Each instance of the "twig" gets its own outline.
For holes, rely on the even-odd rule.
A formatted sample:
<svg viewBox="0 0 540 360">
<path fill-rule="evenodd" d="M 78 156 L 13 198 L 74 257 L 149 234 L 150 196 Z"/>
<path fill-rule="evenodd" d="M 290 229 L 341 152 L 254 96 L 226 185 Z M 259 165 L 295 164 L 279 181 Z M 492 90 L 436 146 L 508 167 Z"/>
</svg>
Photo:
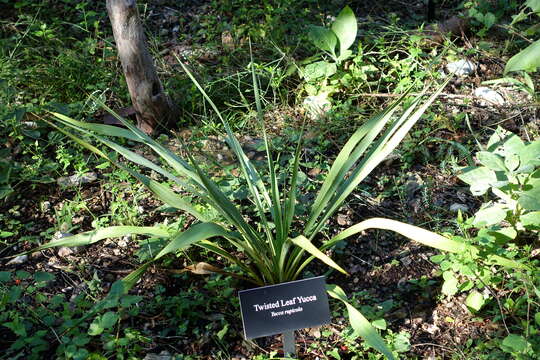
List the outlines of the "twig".
<svg viewBox="0 0 540 360">
<path fill-rule="evenodd" d="M 433 343 L 421 343 L 419 344 L 415 344 L 411 345 L 412 347 L 425 346 L 432 346 L 442 348 L 448 351 L 450 351 L 454 350 L 449 347 Z"/>
</svg>

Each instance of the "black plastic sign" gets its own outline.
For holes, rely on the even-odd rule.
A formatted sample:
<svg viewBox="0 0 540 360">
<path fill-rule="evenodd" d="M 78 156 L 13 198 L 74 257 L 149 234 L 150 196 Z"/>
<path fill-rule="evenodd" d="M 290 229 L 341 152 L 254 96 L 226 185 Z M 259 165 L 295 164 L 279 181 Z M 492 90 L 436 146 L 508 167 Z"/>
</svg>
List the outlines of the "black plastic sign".
<svg viewBox="0 0 540 360">
<path fill-rule="evenodd" d="M 240 291 L 239 295 L 245 338 L 249 339 L 283 333 L 283 332 L 322 325 L 330 322 L 330 314 L 324 276 L 295 281 Z"/>
</svg>

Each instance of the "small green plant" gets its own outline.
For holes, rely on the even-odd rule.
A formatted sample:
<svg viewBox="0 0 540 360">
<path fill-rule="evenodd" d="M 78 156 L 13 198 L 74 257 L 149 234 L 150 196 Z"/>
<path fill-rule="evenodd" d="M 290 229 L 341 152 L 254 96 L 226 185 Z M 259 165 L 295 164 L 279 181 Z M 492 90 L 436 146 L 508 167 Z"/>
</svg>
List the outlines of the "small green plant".
<svg viewBox="0 0 540 360">
<path fill-rule="evenodd" d="M 315 46 L 329 56 L 332 61 L 317 61 L 305 66 L 302 72 L 304 78 L 308 81 L 321 78 L 327 78 L 335 74 L 337 70 L 337 66 L 352 56 L 352 51 L 348 49 L 353 45 L 356 38 L 357 30 L 357 22 L 354 14 L 350 7 L 346 6 L 339 14 L 332 24 L 330 28 L 319 26 L 311 26 L 308 33 L 308 37 Z"/>
<path fill-rule="evenodd" d="M 528 93 L 533 99 L 537 98 L 534 82 L 529 73 L 536 72 L 540 64 L 540 40 L 536 40 L 524 49 L 510 58 L 506 64 L 504 71 L 505 77 L 498 79 L 483 82 L 486 84 L 498 84 L 500 83 L 514 85 L 519 89 Z M 531 16 L 538 18 L 540 15 L 540 4 L 538 1 L 528 0 L 524 5 L 520 13 L 513 17 L 512 26 Z M 508 76 L 509 73 L 517 73 L 524 79 L 520 80 L 515 77 Z M 530 8 L 530 12 L 525 10 Z M 523 33 L 527 34 L 528 30 Z"/>
<path fill-rule="evenodd" d="M 517 135 L 510 133 L 499 127 L 491 137 L 485 149 L 475 155 L 481 165 L 465 168 L 459 178 L 468 184 L 473 195 L 484 195 L 490 190 L 497 197 L 496 201 L 485 203 L 479 211 L 474 216 L 473 225 L 477 227 L 487 227 L 502 223 L 508 224 L 499 230 L 512 240 L 516 238 L 518 232 L 528 228 L 535 232 L 536 224 L 540 223 L 540 168 L 540 139 L 530 143 L 523 142 Z"/>
<path fill-rule="evenodd" d="M 450 296 L 463 292 L 468 294 L 464 302 L 473 314 L 491 314 L 504 324 L 507 335 L 502 341 L 494 339 L 496 351 L 502 351 L 500 358 L 509 357 L 527 360 L 540 349 L 540 343 L 535 340 L 540 331 L 540 312 L 538 287 L 540 276 L 537 260 L 531 259 L 530 255 L 537 243 L 540 226 L 540 139 L 529 143 L 522 141 L 518 136 L 499 127 L 491 137 L 486 147 L 476 154 L 479 165 L 465 168 L 459 178 L 470 185 L 471 192 L 475 195 L 484 197 L 484 204 L 473 216 L 465 220 L 460 212 L 457 222 L 463 236 L 455 236 L 454 239 L 476 245 L 479 252 L 475 257 L 466 253 L 437 255 L 432 257 L 433 261 L 440 264 L 444 281 L 442 289 L 443 294 Z M 520 267 L 510 266 L 513 271 L 509 273 L 500 270 L 496 271 L 489 261 L 481 263 L 476 260 L 482 258 L 486 259 L 494 255 L 503 256 L 525 265 Z M 509 323 L 508 314 L 519 321 Z M 494 201 L 487 198 L 491 195 L 495 195 Z"/>
</svg>

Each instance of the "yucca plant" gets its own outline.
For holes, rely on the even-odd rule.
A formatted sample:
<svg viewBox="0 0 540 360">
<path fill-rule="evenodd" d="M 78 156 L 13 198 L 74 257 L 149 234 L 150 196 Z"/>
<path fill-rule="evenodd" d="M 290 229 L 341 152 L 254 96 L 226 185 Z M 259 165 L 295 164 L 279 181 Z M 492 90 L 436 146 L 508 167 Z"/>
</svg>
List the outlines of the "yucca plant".
<svg viewBox="0 0 540 360">
<path fill-rule="evenodd" d="M 304 223 L 300 225 L 294 225 L 300 157 L 302 142 L 298 142 L 287 182 L 279 182 L 271 145 L 262 122 L 263 114 L 256 75 L 252 65 L 253 84 L 257 111 L 266 150 L 268 178 L 266 182 L 246 155 L 228 123 L 188 69 L 182 64 L 185 71 L 221 120 L 226 133 L 226 141 L 235 154 L 251 195 L 252 204 L 257 216 L 256 222 L 246 221 L 239 209 L 189 155 L 186 161 L 102 104 L 104 108 L 124 124 L 127 129 L 79 121 L 58 113 L 51 113 L 57 121 L 50 124 L 84 147 L 128 172 L 142 183 L 159 199 L 171 207 L 187 212 L 200 221 L 186 230 L 172 232 L 161 226 L 148 227 L 118 226 L 99 229 L 52 241 L 33 250 L 37 251 L 58 246 L 78 246 L 90 244 L 108 238 L 119 237 L 129 234 L 137 234 L 167 239 L 167 245 L 150 260 L 142 265 L 117 284 L 124 294 L 132 287 L 149 266 L 164 256 L 195 245 L 219 255 L 238 267 L 241 273 L 231 274 L 259 285 L 273 284 L 299 279 L 310 262 L 316 259 L 344 274 L 345 270 L 324 253 L 337 243 L 364 230 L 372 228 L 392 230 L 420 243 L 445 251 L 478 253 L 475 248 L 420 228 L 394 220 L 379 218 L 367 219 L 341 232 L 327 241 L 322 241 L 319 235 L 329 219 L 341 206 L 347 197 L 400 142 L 442 90 L 446 82 L 425 101 L 419 96 L 413 99 L 400 115 L 395 116 L 409 93 L 403 94 L 396 102 L 371 118 L 358 128 L 344 146 L 333 163 Z M 336 285 L 328 285 L 328 293 L 346 304 L 351 324 L 357 334 L 365 339 L 367 343 L 392 360 L 392 355 L 382 339 L 366 318 L 348 303 L 346 294 Z M 71 131 L 67 128 L 92 137 L 136 165 L 155 171 L 168 180 L 162 182 L 153 180 L 142 173 L 124 165 Z M 223 221 L 209 221 L 194 206 L 172 190 L 171 182 L 218 211 Z M 109 138 L 113 137 L 126 139 L 144 144 L 161 157 L 163 164 L 154 163 Z M 189 267 L 194 272 L 225 272 L 213 265 L 202 263 Z M 244 254 L 242 258 L 235 255 L 236 250 Z"/>
</svg>

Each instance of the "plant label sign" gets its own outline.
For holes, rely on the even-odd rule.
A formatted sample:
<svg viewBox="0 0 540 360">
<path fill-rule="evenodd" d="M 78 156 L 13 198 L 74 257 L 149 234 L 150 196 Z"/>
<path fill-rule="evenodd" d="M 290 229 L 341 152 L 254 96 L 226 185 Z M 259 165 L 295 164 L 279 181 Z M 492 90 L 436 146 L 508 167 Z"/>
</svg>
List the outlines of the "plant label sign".
<svg viewBox="0 0 540 360">
<path fill-rule="evenodd" d="M 277 334 L 288 331 L 317 326 L 330 323 L 330 314 L 324 276 L 295 281 L 240 291 L 239 295 L 245 338 L 249 339 Z"/>
</svg>

